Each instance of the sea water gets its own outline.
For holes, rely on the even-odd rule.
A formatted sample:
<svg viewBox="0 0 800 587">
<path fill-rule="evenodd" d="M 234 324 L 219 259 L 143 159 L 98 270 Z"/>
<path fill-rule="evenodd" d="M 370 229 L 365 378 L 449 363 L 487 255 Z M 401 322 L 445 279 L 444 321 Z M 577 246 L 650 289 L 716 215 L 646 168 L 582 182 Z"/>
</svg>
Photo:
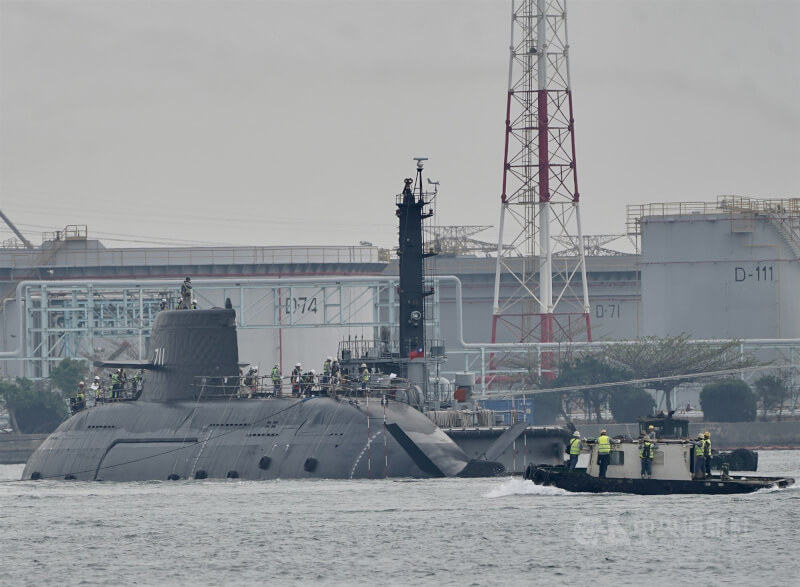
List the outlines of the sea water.
<svg viewBox="0 0 800 587">
<path fill-rule="evenodd" d="M 19 481 L 22 465 L 0 466 L 0 583 L 10 585 L 74 584 L 93 585 L 510 585 L 636 585 L 797 584 L 800 568 L 796 539 L 800 521 L 800 451 L 761 451 L 758 475 L 789 475 L 799 478 L 796 486 L 783 490 L 766 490 L 742 496 L 639 496 L 619 494 L 574 494 L 552 487 L 541 487 L 518 478 L 344 481 L 325 480 L 128 482 Z"/>
</svg>

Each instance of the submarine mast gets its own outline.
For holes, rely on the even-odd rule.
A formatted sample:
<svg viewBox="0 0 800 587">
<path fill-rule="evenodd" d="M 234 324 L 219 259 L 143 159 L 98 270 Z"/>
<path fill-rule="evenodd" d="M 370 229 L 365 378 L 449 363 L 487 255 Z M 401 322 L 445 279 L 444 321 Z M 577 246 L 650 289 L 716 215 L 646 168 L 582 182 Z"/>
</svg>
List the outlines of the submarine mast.
<svg viewBox="0 0 800 587">
<path fill-rule="evenodd" d="M 416 179 L 405 178 L 403 192 L 398 197 L 396 214 L 399 220 L 399 245 L 398 249 L 399 267 L 399 351 L 401 362 L 408 361 L 408 379 L 426 389 L 427 377 L 424 360 L 426 351 L 425 330 L 425 298 L 433 294 L 433 288 L 425 286 L 424 280 L 425 270 L 425 259 L 436 254 L 431 250 L 425 252 L 422 225 L 422 221 L 433 216 L 433 209 L 429 207 L 433 200 L 423 189 L 423 167 L 427 157 L 414 157 L 417 162 Z"/>
</svg>

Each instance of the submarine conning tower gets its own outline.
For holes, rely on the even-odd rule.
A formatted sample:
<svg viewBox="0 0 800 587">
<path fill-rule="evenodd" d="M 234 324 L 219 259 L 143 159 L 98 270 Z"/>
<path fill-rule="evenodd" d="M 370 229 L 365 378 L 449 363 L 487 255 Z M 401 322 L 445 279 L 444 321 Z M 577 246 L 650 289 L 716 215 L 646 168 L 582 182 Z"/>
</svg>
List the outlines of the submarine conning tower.
<svg viewBox="0 0 800 587">
<path fill-rule="evenodd" d="M 426 201 L 422 181 L 422 176 L 424 157 L 417 157 L 417 182 L 412 178 L 405 179 L 403 193 L 398 197 L 396 215 L 399 220 L 399 245 L 398 249 L 400 285 L 398 289 L 399 297 L 399 347 L 401 359 L 407 359 L 425 355 L 425 298 L 433 293 L 432 289 L 426 290 L 424 283 L 424 260 L 435 254 L 424 250 L 424 244 L 422 221 L 432 216 L 434 211 L 423 209 L 431 203 Z"/>
<path fill-rule="evenodd" d="M 234 309 L 216 308 L 207 310 L 166 310 L 159 313 L 154 323 L 150 343 L 149 361 L 150 365 L 141 400 L 163 402 L 194 399 L 199 396 L 224 395 L 236 393 L 239 379 L 238 348 Z"/>
</svg>

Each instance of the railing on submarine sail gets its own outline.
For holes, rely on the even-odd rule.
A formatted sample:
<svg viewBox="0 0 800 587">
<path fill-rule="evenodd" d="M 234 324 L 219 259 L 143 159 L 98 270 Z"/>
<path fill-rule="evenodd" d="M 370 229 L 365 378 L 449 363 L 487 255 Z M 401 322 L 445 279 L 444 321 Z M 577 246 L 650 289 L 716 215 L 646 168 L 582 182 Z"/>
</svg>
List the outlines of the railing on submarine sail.
<svg viewBox="0 0 800 587">
<path fill-rule="evenodd" d="M 364 390 L 359 380 L 343 376 L 336 380 L 316 375 L 303 374 L 298 382 L 292 382 L 290 377 L 282 376 L 280 382 L 274 382 L 270 375 L 243 375 L 239 377 L 228 377 L 196 376 L 192 385 L 196 399 L 227 398 L 231 399 L 236 398 L 241 399 L 287 397 L 304 398 L 317 396 L 346 397 L 383 397 L 413 405 L 422 404 L 421 398 L 417 398 L 408 380 L 381 373 L 373 374 Z"/>
</svg>

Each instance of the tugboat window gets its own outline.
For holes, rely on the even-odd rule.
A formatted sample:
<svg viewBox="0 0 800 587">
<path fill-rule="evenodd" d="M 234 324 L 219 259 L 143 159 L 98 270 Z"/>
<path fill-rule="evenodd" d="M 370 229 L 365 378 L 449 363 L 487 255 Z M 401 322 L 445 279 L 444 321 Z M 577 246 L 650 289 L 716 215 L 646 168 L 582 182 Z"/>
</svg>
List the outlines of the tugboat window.
<svg viewBox="0 0 800 587">
<path fill-rule="evenodd" d="M 613 450 L 615 451 L 611 451 L 610 465 L 624 465 L 624 452 L 620 450 L 619 451 Z"/>
</svg>

